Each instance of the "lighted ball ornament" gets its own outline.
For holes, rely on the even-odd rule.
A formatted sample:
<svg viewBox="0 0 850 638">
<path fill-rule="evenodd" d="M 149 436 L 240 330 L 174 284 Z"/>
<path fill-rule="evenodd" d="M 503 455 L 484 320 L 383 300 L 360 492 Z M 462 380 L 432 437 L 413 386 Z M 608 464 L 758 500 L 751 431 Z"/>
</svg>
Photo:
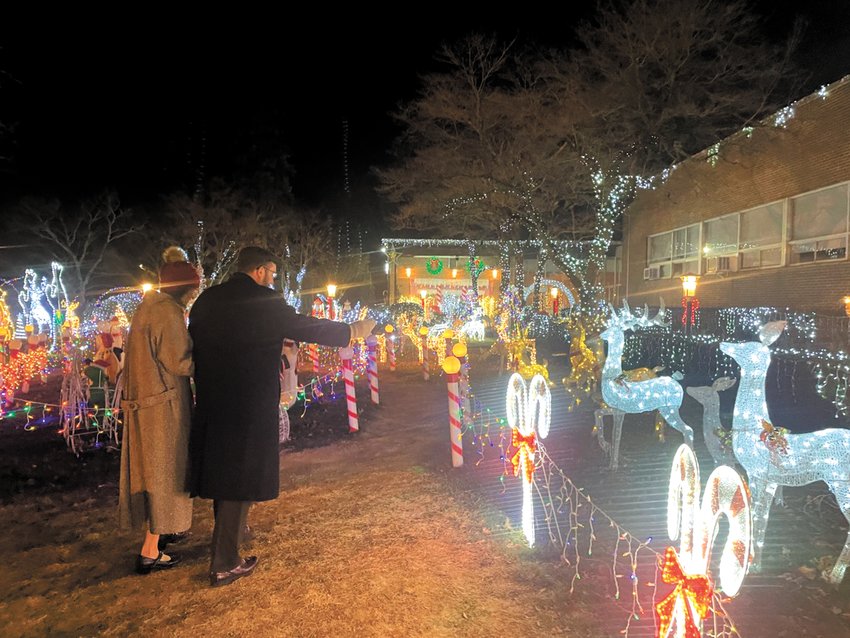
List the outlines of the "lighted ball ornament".
<svg viewBox="0 0 850 638">
<path fill-rule="evenodd" d="M 530 547 L 534 545 L 534 513 L 532 495 L 533 478 L 538 441 L 548 435 L 551 418 L 551 394 L 546 380 L 540 375 L 534 376 L 527 389 L 524 380 L 520 374 L 514 373 L 509 380 L 506 399 L 506 408 L 508 423 L 512 430 L 512 446 L 515 450 L 511 458 L 515 476 L 521 476 L 523 497 L 522 510 L 522 529 Z"/>
<path fill-rule="evenodd" d="M 759 331 L 759 342 L 733 343 L 720 343 L 721 351 L 733 358 L 741 367 L 741 377 L 733 415 L 733 450 L 738 461 L 746 470 L 754 503 L 753 512 L 755 542 L 754 553 L 754 570 L 759 567 L 770 510 L 778 486 L 802 486 L 819 480 L 824 481 L 834 495 L 843 515 L 850 523 L 850 431 L 838 428 L 830 428 L 803 434 L 786 434 L 771 425 L 765 400 L 765 378 L 771 359 L 770 346 L 785 329 L 786 321 L 766 323 Z M 840 583 L 850 562 L 850 532 L 829 577 L 833 583 Z"/>
<path fill-rule="evenodd" d="M 691 448 L 682 444 L 674 457 L 668 491 L 668 533 L 671 539 L 680 541 L 679 553 L 672 547 L 668 547 L 662 561 L 662 578 L 664 582 L 675 586 L 672 592 L 655 605 L 657 620 L 657 637 L 664 638 L 669 636 L 695 638 L 701 637 L 702 623 L 708 612 L 714 591 L 714 585 L 709 573 L 711 553 L 721 516 L 725 516 L 728 524 L 728 535 L 720 557 L 718 583 L 725 596 L 737 596 L 750 563 L 752 538 L 749 492 L 739 474 L 729 466 L 720 466 L 714 469 L 707 481 L 705 495 L 700 499 L 700 477 L 699 466 Z"/>
<path fill-rule="evenodd" d="M 450 442 L 452 462 L 452 467 L 461 467 L 463 463 L 462 432 L 462 417 L 459 386 L 459 374 L 461 367 L 460 360 L 453 356 L 445 357 L 442 366 L 447 378 Z"/>
</svg>

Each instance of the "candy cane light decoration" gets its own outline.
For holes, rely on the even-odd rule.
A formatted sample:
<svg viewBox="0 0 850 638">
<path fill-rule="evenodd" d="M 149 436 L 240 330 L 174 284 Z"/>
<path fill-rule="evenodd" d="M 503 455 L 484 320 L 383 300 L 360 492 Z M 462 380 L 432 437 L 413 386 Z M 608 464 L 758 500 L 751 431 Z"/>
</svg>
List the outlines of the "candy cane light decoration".
<svg viewBox="0 0 850 638">
<path fill-rule="evenodd" d="M 548 434 L 551 418 L 551 397 L 548 385 L 542 375 L 535 375 L 531 380 L 527 389 L 524 380 L 520 374 L 514 373 L 509 380 L 506 399 L 506 409 L 508 422 L 512 430 L 512 447 L 516 450 L 511 458 L 515 476 L 520 476 L 523 483 L 522 528 L 530 547 L 534 545 L 534 513 L 532 497 L 532 488 L 538 439 L 544 439 Z"/>
<path fill-rule="evenodd" d="M 719 581 L 721 591 L 729 597 L 737 595 L 751 561 L 752 532 L 749 490 L 739 474 L 729 466 L 719 466 L 709 475 L 704 496 L 700 502 L 700 481 L 699 466 L 690 447 L 682 444 L 674 457 L 668 493 L 668 534 L 672 540 L 680 539 L 680 549 L 678 555 L 673 547 L 668 547 L 662 561 L 662 578 L 666 583 L 675 585 L 675 590 L 655 605 L 659 638 L 672 637 L 700 638 L 703 619 L 707 614 L 714 591 L 708 570 L 711 562 L 711 549 L 718 530 L 718 519 L 724 514 L 728 522 L 728 536 L 722 552 L 719 569 Z"/>
</svg>

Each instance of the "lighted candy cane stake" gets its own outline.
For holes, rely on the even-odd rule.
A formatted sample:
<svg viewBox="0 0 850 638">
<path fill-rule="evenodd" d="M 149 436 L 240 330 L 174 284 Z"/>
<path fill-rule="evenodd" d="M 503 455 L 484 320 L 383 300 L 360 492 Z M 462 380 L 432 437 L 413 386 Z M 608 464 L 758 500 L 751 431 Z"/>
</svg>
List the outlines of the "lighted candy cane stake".
<svg viewBox="0 0 850 638">
<path fill-rule="evenodd" d="M 367 372 L 371 398 L 373 404 L 379 405 L 379 385 L 377 359 L 377 338 L 373 335 L 369 335 L 365 340 L 367 348 Z"/>
<path fill-rule="evenodd" d="M 386 338 L 386 344 L 389 367 L 389 371 L 396 371 L 395 341 L 394 330 L 393 326 L 389 324 L 385 326 Z"/>
<path fill-rule="evenodd" d="M 423 378 L 426 382 L 430 379 L 429 366 L 429 350 L 427 341 L 428 333 L 428 328 L 423 326 L 420 330 L 421 348 L 421 355 Z"/>
<path fill-rule="evenodd" d="M 354 352 L 351 347 L 339 348 L 339 354 L 342 364 L 347 403 L 347 407 L 349 426 L 349 431 L 354 432 L 358 431 L 359 427 L 353 369 L 352 360 L 354 356 Z"/>
<path fill-rule="evenodd" d="M 532 497 L 532 488 L 538 437 L 543 440 L 548 434 L 551 417 L 551 397 L 548 385 L 542 375 L 533 375 L 527 390 L 522 376 L 518 373 L 514 373 L 509 380 L 506 401 L 507 420 L 512 430 L 512 445 L 516 450 L 511 459 L 515 475 L 521 474 L 523 483 L 522 528 L 530 547 L 534 545 L 534 513 Z"/>
<path fill-rule="evenodd" d="M 680 538 L 680 549 L 678 555 L 673 547 L 668 547 L 662 565 L 662 579 L 676 588 L 656 606 L 658 637 L 663 638 L 670 636 L 696 638 L 701 636 L 702 622 L 709 609 L 713 591 L 708 571 L 711 560 L 711 551 L 718 529 L 718 521 L 721 515 L 726 515 L 729 530 L 720 561 L 720 589 L 729 597 L 737 595 L 750 563 L 751 556 L 752 536 L 749 491 L 738 473 L 730 467 L 723 465 L 714 469 L 707 481 L 705 497 L 700 502 L 700 481 L 699 466 L 690 447 L 682 444 L 674 457 L 668 493 L 668 534 L 672 540 Z"/>
<path fill-rule="evenodd" d="M 446 374 L 447 382 L 450 437 L 451 454 L 453 467 L 462 467 L 463 461 L 461 408 L 460 407 L 459 384 L 460 361 L 454 355 L 444 358 L 443 369 Z"/>
<path fill-rule="evenodd" d="M 462 342 L 458 342 L 452 347 L 451 354 L 458 359 L 461 365 L 459 387 L 463 410 L 462 421 L 467 424 L 472 421 L 472 412 L 469 397 L 469 366 L 467 360 L 467 348 L 466 344 Z"/>
</svg>

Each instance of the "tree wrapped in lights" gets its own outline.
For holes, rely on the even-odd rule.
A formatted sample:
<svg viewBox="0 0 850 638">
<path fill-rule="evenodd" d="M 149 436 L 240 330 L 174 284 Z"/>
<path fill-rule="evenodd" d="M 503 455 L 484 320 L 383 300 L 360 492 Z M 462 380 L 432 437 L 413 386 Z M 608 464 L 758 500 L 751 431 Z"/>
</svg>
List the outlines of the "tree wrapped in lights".
<svg viewBox="0 0 850 638">
<path fill-rule="evenodd" d="M 830 428 L 804 434 L 786 434 L 780 447 L 775 444 L 777 438 L 765 436 L 770 420 L 765 398 L 765 377 L 771 361 L 770 347 L 785 329 L 786 321 L 766 323 L 759 332 L 759 341 L 740 343 L 721 343 L 721 350 L 734 359 L 741 366 L 741 376 L 733 416 L 733 450 L 739 462 L 747 472 L 754 503 L 753 513 L 755 542 L 754 551 L 754 569 L 759 567 L 770 510 L 778 486 L 800 486 L 823 480 L 836 498 L 841 512 L 850 524 L 850 430 Z M 829 576 L 833 583 L 840 583 L 850 562 L 850 531 L 845 544 Z"/>
<path fill-rule="evenodd" d="M 674 457 L 668 492 L 668 534 L 672 540 L 680 539 L 679 553 L 669 546 L 662 560 L 662 580 L 675 586 L 673 592 L 655 605 L 657 620 L 657 637 L 699 638 L 702 634 L 702 623 L 708 612 L 713 595 L 714 586 L 709 574 L 711 552 L 718 530 L 718 520 L 725 515 L 728 525 L 728 535 L 722 551 L 719 568 L 719 583 L 724 595 L 736 596 L 749 567 L 752 537 L 749 493 L 746 486 L 736 471 L 727 466 L 717 467 L 708 478 L 705 495 L 700 499 L 700 479 L 699 466 L 691 448 L 682 444 Z"/>
</svg>

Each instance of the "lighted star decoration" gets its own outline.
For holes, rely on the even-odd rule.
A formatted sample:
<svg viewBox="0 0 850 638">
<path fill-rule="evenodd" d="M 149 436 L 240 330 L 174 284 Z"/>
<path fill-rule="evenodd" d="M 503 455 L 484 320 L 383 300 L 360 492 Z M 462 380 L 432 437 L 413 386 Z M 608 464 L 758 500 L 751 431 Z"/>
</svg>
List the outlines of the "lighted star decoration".
<svg viewBox="0 0 850 638">
<path fill-rule="evenodd" d="M 551 394 L 546 380 L 541 375 L 535 375 L 527 387 L 520 373 L 514 373 L 509 380 L 506 399 L 506 409 L 508 422 L 512 432 L 511 446 L 514 450 L 511 460 L 514 470 L 514 476 L 521 476 L 523 497 L 522 510 L 522 530 L 530 546 L 534 546 L 534 510 L 532 498 L 532 489 L 538 440 L 545 438 L 548 434 L 551 418 Z"/>
<path fill-rule="evenodd" d="M 719 567 L 719 582 L 721 591 L 727 596 L 736 596 L 750 565 L 752 540 L 750 501 L 747 487 L 739 474 L 729 466 L 718 466 L 709 476 L 704 497 L 700 501 L 700 482 L 699 465 L 690 446 L 681 445 L 674 458 L 668 492 L 668 534 L 672 540 L 680 539 L 679 553 L 672 547 L 668 547 L 662 561 L 662 580 L 676 587 L 668 596 L 655 605 L 657 620 L 657 638 L 675 637 L 698 638 L 702 635 L 702 623 L 709 610 L 715 587 L 709 571 L 712 545 L 718 530 L 718 520 L 724 515 L 728 523 L 728 535 L 722 551 Z"/>
</svg>

